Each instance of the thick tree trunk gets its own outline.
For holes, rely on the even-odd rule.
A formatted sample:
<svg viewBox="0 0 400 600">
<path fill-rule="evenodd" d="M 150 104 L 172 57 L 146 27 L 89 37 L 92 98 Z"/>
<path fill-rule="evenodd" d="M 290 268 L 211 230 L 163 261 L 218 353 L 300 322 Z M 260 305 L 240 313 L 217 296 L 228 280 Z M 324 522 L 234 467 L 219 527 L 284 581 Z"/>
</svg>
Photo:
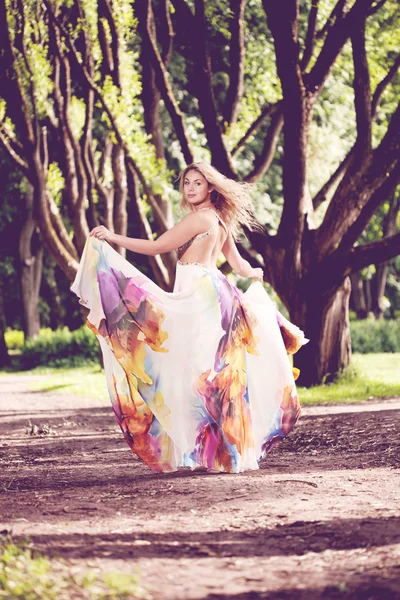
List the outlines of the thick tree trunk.
<svg viewBox="0 0 400 600">
<path fill-rule="evenodd" d="M 350 281 L 347 277 L 341 287 L 337 290 L 336 294 L 325 302 L 320 298 L 311 297 L 300 306 L 296 306 L 291 313 L 292 320 L 303 329 L 310 342 L 299 351 L 295 358 L 295 364 L 301 371 L 299 384 L 307 386 L 331 381 L 348 367 L 351 357 L 351 347 L 349 317 L 349 299 L 351 287 Z"/>
<path fill-rule="evenodd" d="M 385 311 L 384 298 L 383 300 L 387 280 L 388 266 L 387 262 L 380 265 L 376 267 L 376 274 L 371 295 L 371 309 L 374 314 L 376 319 L 378 320 L 382 319 Z"/>
<path fill-rule="evenodd" d="M 364 291 L 364 282 L 360 276 L 359 272 L 354 272 L 350 275 L 351 285 L 350 308 L 355 311 L 358 319 L 364 319 L 368 316 L 368 311 Z"/>
<path fill-rule="evenodd" d="M 376 319 L 382 319 L 385 308 L 383 298 L 386 286 L 388 269 L 388 262 L 384 262 L 379 265 L 376 265 L 376 274 L 371 295 L 371 309 L 375 315 Z M 395 193 L 391 199 L 389 210 L 384 220 L 383 229 L 384 238 L 395 234 L 397 227 L 397 220 L 400 209 L 400 195 L 395 196 Z"/>
<path fill-rule="evenodd" d="M 33 203 L 33 192 L 30 188 L 26 194 L 26 209 L 27 211 L 25 223 L 20 233 L 19 250 L 21 265 L 21 288 L 23 308 L 24 315 L 23 315 L 25 339 L 33 338 L 39 334 L 40 328 L 40 318 L 38 308 L 39 292 L 42 275 L 43 257 L 43 247 L 38 239 L 35 240 L 36 226 L 32 213 Z"/>
<path fill-rule="evenodd" d="M 3 299 L 3 283 L 0 275 L 0 367 L 8 366 L 10 363 L 10 358 L 8 352 L 7 346 L 5 340 L 6 321 L 5 319 Z"/>
<path fill-rule="evenodd" d="M 56 275 L 56 268 L 51 264 L 47 264 L 44 272 L 43 283 L 44 284 L 41 288 L 41 295 L 48 304 L 50 308 L 50 320 L 49 325 L 52 330 L 54 330 L 64 325 L 65 310 L 62 303 Z"/>
</svg>

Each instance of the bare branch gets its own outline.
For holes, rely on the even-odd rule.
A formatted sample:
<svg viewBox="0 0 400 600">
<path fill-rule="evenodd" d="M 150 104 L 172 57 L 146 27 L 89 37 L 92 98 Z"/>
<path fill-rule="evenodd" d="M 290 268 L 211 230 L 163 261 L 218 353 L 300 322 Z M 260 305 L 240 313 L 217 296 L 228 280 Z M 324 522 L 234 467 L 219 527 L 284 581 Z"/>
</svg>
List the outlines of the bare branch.
<svg viewBox="0 0 400 600">
<path fill-rule="evenodd" d="M 301 60 L 300 65 L 303 72 L 305 70 L 312 56 L 313 51 L 315 42 L 317 20 L 319 4 L 319 0 L 312 0 L 312 2 L 308 18 L 308 24 L 304 50 Z"/>
<path fill-rule="evenodd" d="M 48 0 L 43 0 L 51 18 L 63 34 L 65 40 L 67 45 L 71 51 L 76 63 L 90 88 L 94 91 L 97 98 L 108 118 L 118 142 L 125 152 L 128 162 L 136 172 L 145 193 L 154 211 L 154 216 L 161 228 L 167 229 L 165 218 L 160 209 L 155 202 L 150 189 L 147 184 L 143 175 L 133 158 L 130 156 L 128 148 L 114 116 L 103 96 L 102 92 L 98 85 L 94 82 L 88 71 L 86 66 L 82 62 L 73 42 L 64 27 L 54 14 Z"/>
<path fill-rule="evenodd" d="M 158 37 L 160 41 L 162 49 L 161 56 L 162 61 L 166 67 L 168 66 L 171 58 L 173 47 L 174 33 L 170 13 L 170 0 L 161 0 L 159 9 L 160 25 Z"/>
<path fill-rule="evenodd" d="M 326 183 L 322 187 L 313 199 L 313 206 L 314 210 L 315 210 L 334 193 L 334 190 L 337 186 L 349 167 L 353 158 L 354 146 L 353 146 Z"/>
<path fill-rule="evenodd" d="M 381 80 L 377 86 L 373 95 L 372 102 L 371 110 L 373 115 L 375 115 L 379 102 L 386 88 L 392 80 L 397 73 L 400 67 L 400 54 L 399 54 L 385 77 Z"/>
<path fill-rule="evenodd" d="M 140 236 L 152 240 L 153 234 L 150 224 L 147 218 L 140 198 L 138 186 L 138 179 L 137 174 L 130 163 L 126 160 L 125 156 L 127 172 L 127 179 L 130 198 L 129 208 L 130 210 L 130 220 L 138 224 L 138 227 Z M 169 290 L 171 286 L 171 279 L 168 271 L 160 255 L 146 257 L 152 269 L 156 282 L 164 289 Z"/>
<path fill-rule="evenodd" d="M 238 114 L 240 102 L 243 94 L 244 84 L 244 59 L 245 55 L 244 36 L 244 15 L 246 0 L 231 0 L 230 3 L 233 16 L 231 20 L 230 60 L 229 73 L 229 86 L 227 92 L 223 111 L 224 121 L 228 127 L 236 122 Z"/>
<path fill-rule="evenodd" d="M 13 146 L 12 142 L 5 132 L 0 129 L 0 141 L 9 156 L 13 161 L 24 173 L 28 178 L 29 169 L 29 165 L 25 159 L 19 154 Z"/>
<path fill-rule="evenodd" d="M 348 10 L 349 0 L 338 0 L 338 1 L 331 12 L 327 20 L 322 28 L 316 34 L 316 39 L 322 39 L 327 33 L 335 24 L 338 19 L 342 18 L 347 11 Z"/>
<path fill-rule="evenodd" d="M 394 191 L 400 180 L 400 159 L 397 164 L 390 174 L 379 188 L 372 195 L 367 203 L 362 209 L 359 215 L 345 234 L 342 239 L 336 251 L 339 255 L 344 252 L 350 250 L 359 238 L 378 208 Z"/>
<path fill-rule="evenodd" d="M 15 54 L 9 35 L 6 4 L 5 0 L 0 0 L 0 79 L 2 86 L 2 97 L 6 100 L 8 113 L 12 115 L 12 120 L 19 124 L 23 139 L 28 141 L 28 143 L 33 144 L 35 140 L 34 132 L 32 126 L 30 115 L 31 110 L 23 88 Z"/>
<path fill-rule="evenodd" d="M 154 28 L 153 21 L 154 19 L 150 0 L 143 0 L 136 8 L 136 13 L 141 24 L 140 31 L 149 53 L 151 62 L 155 73 L 157 84 L 162 96 L 171 119 L 183 152 L 186 163 L 191 163 L 194 159 L 190 141 L 187 133 L 183 115 L 177 103 L 169 81 L 168 74 L 159 52 L 156 41 L 153 34 Z"/>
<path fill-rule="evenodd" d="M 119 70 L 119 38 L 118 33 L 112 13 L 112 9 L 109 0 L 99 0 L 98 5 L 98 19 L 104 18 L 109 26 L 111 37 L 111 46 L 110 51 L 111 60 L 109 66 L 114 85 L 121 89 L 120 73 Z"/>
<path fill-rule="evenodd" d="M 315 211 L 320 204 L 330 197 L 351 164 L 354 153 L 355 147 L 353 146 L 336 170 L 316 195 L 313 200 L 313 205 Z M 387 74 L 377 86 L 372 99 L 371 108 L 371 119 L 375 116 L 379 101 L 385 89 L 396 74 L 400 66 L 400 55 L 399 55 Z"/>
<path fill-rule="evenodd" d="M 215 102 L 212 80 L 212 71 L 207 39 L 207 29 L 208 25 L 205 13 L 205 0 L 195 0 L 195 14 L 193 28 L 193 40 L 192 47 L 193 57 L 196 67 L 196 75 L 192 83 L 199 103 L 199 109 L 208 143 L 211 152 L 213 165 L 229 177 L 236 179 L 237 175 L 231 156 L 226 147 L 223 137 Z"/>
<path fill-rule="evenodd" d="M 375 6 L 372 6 L 368 14 L 370 16 L 374 14 L 380 10 L 386 2 L 386 0 L 380 0 L 376 2 Z"/>
<path fill-rule="evenodd" d="M 331 70 L 340 52 L 347 40 L 353 32 L 357 30 L 366 19 L 370 8 L 374 0 L 357 0 L 347 14 L 343 10 L 338 14 L 334 23 L 327 31 L 326 39 L 313 67 L 310 72 L 305 77 L 306 86 L 310 93 L 314 94 L 318 94 Z"/>
<path fill-rule="evenodd" d="M 323 223 L 315 233 L 315 254 L 321 258 L 332 252 L 340 243 L 348 230 L 358 218 L 362 210 L 368 203 L 370 199 L 385 183 L 390 176 L 398 167 L 398 159 L 400 152 L 400 104 L 392 116 L 386 133 L 378 147 L 373 151 L 365 162 L 361 170 L 350 169 L 340 183 L 326 212 Z"/>
<path fill-rule="evenodd" d="M 299 15 L 297 0 L 292 0 L 285 5 L 285 12 L 275 0 L 263 0 L 263 5 L 267 16 L 268 24 L 274 39 L 278 75 L 281 82 L 283 98 L 282 102 L 284 123 L 283 189 L 285 200 L 277 236 L 286 247 L 285 260 L 285 268 L 291 277 L 296 278 L 301 270 L 301 248 L 304 225 L 304 209 L 306 197 L 307 181 L 307 139 L 313 101 L 305 88 L 299 61 L 298 28 Z"/>
<path fill-rule="evenodd" d="M 349 274 L 351 271 L 355 271 L 375 263 L 376 265 L 391 259 L 400 254 L 400 232 L 396 234 L 385 238 L 381 240 L 358 246 L 351 251 L 350 254 L 347 267 L 345 271 L 345 275 Z"/>
<path fill-rule="evenodd" d="M 283 125 L 283 116 L 281 113 L 277 112 L 272 118 L 264 143 L 263 149 L 260 155 L 256 160 L 253 170 L 245 178 L 246 182 L 252 183 L 260 179 L 268 170 L 273 160 L 276 150 L 276 148 Z"/>
<path fill-rule="evenodd" d="M 354 74 L 354 79 L 353 83 L 355 98 L 355 107 L 357 131 L 357 137 L 354 149 L 354 158 L 358 167 L 370 153 L 372 145 L 372 119 L 371 100 L 370 79 L 365 44 L 365 21 L 361 26 L 353 31 L 351 35 L 351 39 L 353 52 Z"/>
<path fill-rule="evenodd" d="M 250 126 L 244 135 L 237 143 L 230 153 L 233 157 L 238 151 L 242 149 L 248 140 L 257 130 L 266 117 L 275 114 L 278 110 L 282 110 L 282 102 L 280 101 L 274 104 L 269 104 L 265 106 L 262 110 L 260 114 L 256 119 Z"/>
</svg>

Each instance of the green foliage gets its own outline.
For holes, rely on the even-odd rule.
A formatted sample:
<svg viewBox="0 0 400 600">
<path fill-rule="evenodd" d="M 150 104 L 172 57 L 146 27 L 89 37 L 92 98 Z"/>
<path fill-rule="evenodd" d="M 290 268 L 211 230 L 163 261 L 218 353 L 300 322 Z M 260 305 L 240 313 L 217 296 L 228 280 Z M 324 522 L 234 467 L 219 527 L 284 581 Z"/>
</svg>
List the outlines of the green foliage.
<svg viewBox="0 0 400 600">
<path fill-rule="evenodd" d="M 78 366 L 84 362 L 90 361 L 94 362 L 99 360 L 99 346 L 96 338 L 90 330 L 85 326 L 72 332 L 66 327 L 53 331 L 50 329 L 42 329 L 39 336 L 31 340 L 27 340 L 22 350 L 21 365 L 27 369 L 35 367 L 39 365 L 58 366 L 69 364 Z"/>
<path fill-rule="evenodd" d="M 59 166 L 56 162 L 51 162 L 49 166 L 47 174 L 47 186 L 50 194 L 56 202 L 57 206 L 61 206 L 62 195 L 62 191 L 65 185 L 65 181 L 62 173 Z"/>
<path fill-rule="evenodd" d="M 15 330 L 8 329 L 5 334 L 5 338 L 6 344 L 9 350 L 17 350 L 22 351 L 24 344 L 24 335 L 23 331 Z"/>
<path fill-rule="evenodd" d="M 0 597 L 6 600 L 70 600 L 70 598 L 80 598 L 84 600 L 110 600 L 146 598 L 144 591 L 139 585 L 137 576 L 124 573 L 109 572 L 101 573 L 97 570 L 78 567 L 71 567 L 61 560 L 53 561 L 32 549 L 32 544 L 27 541 L 15 544 L 10 537 L 0 536 Z"/>
<path fill-rule="evenodd" d="M 377 321 L 372 318 L 370 319 L 351 322 L 351 332 L 352 348 L 354 352 L 363 353 L 363 354 L 376 352 L 387 353 L 391 353 L 400 352 L 400 319 L 388 320 L 381 320 Z M 397 369 L 400 370 L 400 362 Z"/>
</svg>

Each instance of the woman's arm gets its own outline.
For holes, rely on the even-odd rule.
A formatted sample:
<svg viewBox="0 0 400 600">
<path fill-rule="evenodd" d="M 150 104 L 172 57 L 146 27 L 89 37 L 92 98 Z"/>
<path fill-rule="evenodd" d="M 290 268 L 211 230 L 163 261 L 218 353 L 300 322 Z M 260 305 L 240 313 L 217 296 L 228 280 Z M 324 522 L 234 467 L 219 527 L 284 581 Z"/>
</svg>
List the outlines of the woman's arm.
<svg viewBox="0 0 400 600">
<path fill-rule="evenodd" d="M 253 268 L 247 260 L 243 259 L 238 250 L 231 234 L 229 234 L 222 248 L 222 251 L 229 264 L 236 273 L 242 277 L 253 278 L 263 280 L 263 272 L 261 268 Z"/>
<path fill-rule="evenodd" d="M 90 232 L 90 236 L 93 236 L 101 240 L 105 240 L 134 252 L 152 256 L 165 253 L 174 250 L 178 248 L 198 234 L 205 232 L 210 228 L 209 219 L 207 215 L 191 213 L 182 219 L 179 223 L 155 240 L 144 240 L 135 238 L 131 238 L 110 232 L 106 227 L 102 226 L 96 227 Z"/>
</svg>

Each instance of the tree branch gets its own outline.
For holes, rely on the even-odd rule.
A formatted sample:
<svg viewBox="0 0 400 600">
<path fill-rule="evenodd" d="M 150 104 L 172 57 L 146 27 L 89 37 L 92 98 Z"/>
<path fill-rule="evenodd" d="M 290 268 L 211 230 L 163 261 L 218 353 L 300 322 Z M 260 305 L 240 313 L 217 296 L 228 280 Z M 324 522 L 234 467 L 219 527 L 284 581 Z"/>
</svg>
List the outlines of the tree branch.
<svg viewBox="0 0 400 600">
<path fill-rule="evenodd" d="M 273 160 L 276 150 L 276 148 L 283 125 L 283 116 L 280 112 L 276 112 L 272 118 L 264 143 L 262 151 L 259 157 L 257 157 L 253 170 L 243 179 L 247 182 L 252 183 L 260 179 L 268 170 Z"/>
<path fill-rule="evenodd" d="M 314 94 L 318 94 L 331 70 L 341 50 L 353 31 L 356 31 L 366 19 L 370 8 L 374 0 L 357 0 L 347 14 L 343 10 L 336 15 L 335 23 L 327 29 L 326 39 L 313 67 L 310 72 L 305 77 L 306 86 L 310 93 Z"/>
<path fill-rule="evenodd" d="M 375 192 L 363 208 L 357 218 L 350 227 L 343 237 L 335 253 L 339 256 L 344 252 L 349 251 L 365 229 L 374 214 L 378 208 L 393 192 L 397 186 L 400 180 L 400 159 L 397 164 L 390 174 L 379 188 Z"/>
<path fill-rule="evenodd" d="M 307 185 L 307 139 L 312 107 L 312 99 L 307 96 L 299 61 L 298 28 L 298 3 L 294 0 L 286 3 L 285 10 L 274 0 L 263 0 L 263 4 L 267 17 L 269 27 L 273 36 L 276 54 L 277 70 L 281 82 L 283 97 L 282 103 L 284 122 L 283 192 L 285 200 L 277 236 L 281 243 L 286 248 L 285 265 L 289 277 L 297 278 L 301 270 L 301 248 L 304 223 L 304 216 L 305 196 Z"/>
<path fill-rule="evenodd" d="M 229 85 L 226 96 L 223 111 L 224 121 L 228 127 L 237 121 L 240 102 L 243 94 L 244 82 L 244 59 L 245 55 L 244 36 L 244 13 L 246 0 L 230 0 L 230 4 L 233 15 L 231 22 L 230 56 L 229 77 Z"/>
<path fill-rule="evenodd" d="M 348 170 L 338 187 L 332 200 L 329 205 L 322 224 L 315 233 L 315 256 L 320 258 L 333 251 L 356 220 L 373 195 L 386 181 L 398 167 L 398 159 L 400 152 L 400 104 L 392 116 L 386 133 L 378 147 L 373 151 L 362 169 L 358 171 Z"/>
<path fill-rule="evenodd" d="M 205 14 L 205 0 L 195 0 L 195 15 L 193 23 L 193 41 L 192 45 L 193 59 L 196 66 L 196 74 L 193 80 L 193 85 L 199 104 L 199 109 L 212 158 L 213 165 L 229 178 L 237 179 L 237 174 L 233 164 L 231 156 L 225 145 L 217 112 L 213 90 L 211 62 L 208 48 L 207 37 L 207 22 Z"/>
<path fill-rule="evenodd" d="M 282 102 L 280 101 L 274 104 L 269 104 L 265 106 L 262 110 L 260 114 L 256 119 L 250 126 L 246 132 L 231 151 L 231 155 L 234 156 L 245 145 L 248 140 L 257 130 L 266 117 L 274 115 L 278 110 L 282 110 Z"/>
<path fill-rule="evenodd" d="M 347 275 L 351 272 L 361 269 L 372 264 L 376 265 L 391 259 L 400 254 L 400 232 L 396 234 L 385 238 L 381 240 L 361 245 L 353 249 L 350 253 L 347 266 L 345 270 L 345 275 Z"/>
<path fill-rule="evenodd" d="M 342 18 L 347 11 L 348 10 L 349 0 L 339 0 L 334 7 L 324 25 L 316 34 L 316 39 L 318 40 L 322 39 L 335 24 L 338 19 Z"/>
<path fill-rule="evenodd" d="M 166 68 L 169 64 L 173 48 L 174 33 L 170 13 L 170 0 L 161 0 L 159 11 L 160 25 L 158 38 L 159 38 L 162 50 L 161 53 L 161 59 Z"/>
<path fill-rule="evenodd" d="M 353 86 L 354 90 L 357 133 L 357 137 L 354 148 L 354 161 L 352 167 L 359 168 L 366 158 L 370 153 L 372 146 L 372 119 L 371 96 L 369 71 L 365 45 L 365 21 L 361 26 L 353 31 L 351 35 L 351 39 L 353 52 L 354 76 Z"/>
<path fill-rule="evenodd" d="M 326 201 L 337 186 L 349 167 L 353 158 L 354 146 L 353 146 L 326 183 L 322 187 L 313 199 L 313 209 L 315 210 L 325 201 Z"/>
<path fill-rule="evenodd" d="M 8 113 L 10 114 L 13 122 L 19 125 L 20 133 L 22 133 L 23 141 L 29 144 L 34 144 L 35 137 L 30 116 L 31 110 L 22 85 L 20 73 L 12 44 L 9 35 L 6 3 L 5 0 L 0 0 L 0 80 L 2 93 L 2 97 L 6 100 Z"/>
<path fill-rule="evenodd" d="M 190 141 L 186 129 L 183 116 L 177 103 L 169 81 L 168 74 L 160 55 L 154 35 L 154 18 L 151 5 L 151 0 L 143 0 L 136 7 L 136 13 L 138 17 L 140 25 L 140 30 L 143 40 L 148 50 L 152 66 L 154 70 L 158 87 L 160 91 L 168 111 L 177 136 L 180 143 L 186 163 L 192 163 L 194 159 Z"/>
<path fill-rule="evenodd" d="M 109 65 L 114 85 L 121 89 L 121 85 L 119 67 L 119 38 L 118 33 L 112 13 L 112 9 L 109 0 L 99 0 L 98 5 L 98 14 L 99 20 L 103 17 L 107 22 L 110 30 L 111 38 L 111 51 L 112 61 Z"/>
<path fill-rule="evenodd" d="M 128 162 L 136 172 L 143 189 L 153 209 L 155 218 L 161 229 L 166 230 L 167 226 L 164 215 L 156 203 L 150 189 L 147 184 L 143 175 L 133 158 L 130 156 L 129 151 L 123 136 L 120 131 L 115 118 L 112 112 L 104 98 L 101 90 L 91 77 L 86 67 L 81 61 L 74 44 L 65 28 L 60 22 L 54 14 L 48 0 L 43 0 L 49 13 L 50 19 L 52 19 L 63 34 L 65 40 L 67 45 L 71 51 L 76 63 L 90 88 L 94 91 L 97 98 L 108 118 L 117 140 L 125 152 Z"/>
<path fill-rule="evenodd" d="M 353 146 L 327 182 L 324 185 L 316 195 L 313 200 L 313 207 L 315 211 L 321 203 L 328 199 L 330 195 L 343 177 L 350 166 L 354 155 L 355 146 Z M 376 113 L 380 98 L 387 86 L 396 74 L 400 66 L 400 55 L 399 55 L 387 74 L 377 86 L 372 99 L 371 106 L 371 119 L 373 119 Z"/>
<path fill-rule="evenodd" d="M 0 129 L 0 141 L 10 157 L 16 165 L 27 177 L 29 180 L 29 165 L 27 161 L 16 151 L 15 147 L 13 147 L 12 142 L 8 135 Z"/>
<path fill-rule="evenodd" d="M 375 115 L 380 99 L 386 88 L 392 80 L 397 73 L 400 67 L 400 54 L 399 54 L 385 77 L 381 80 L 377 86 L 373 95 L 371 108 L 373 116 Z"/>
<path fill-rule="evenodd" d="M 304 72 L 308 65 L 313 53 L 315 43 L 316 35 L 316 30 L 317 20 L 319 5 L 319 0 L 312 0 L 312 2 L 308 18 L 308 24 L 304 50 L 300 63 L 301 68 L 303 72 Z"/>
<path fill-rule="evenodd" d="M 369 11 L 368 16 L 370 16 L 374 14 L 380 10 L 386 2 L 386 0 L 381 0 L 377 1 L 376 5 L 371 7 L 371 8 Z"/>
</svg>

